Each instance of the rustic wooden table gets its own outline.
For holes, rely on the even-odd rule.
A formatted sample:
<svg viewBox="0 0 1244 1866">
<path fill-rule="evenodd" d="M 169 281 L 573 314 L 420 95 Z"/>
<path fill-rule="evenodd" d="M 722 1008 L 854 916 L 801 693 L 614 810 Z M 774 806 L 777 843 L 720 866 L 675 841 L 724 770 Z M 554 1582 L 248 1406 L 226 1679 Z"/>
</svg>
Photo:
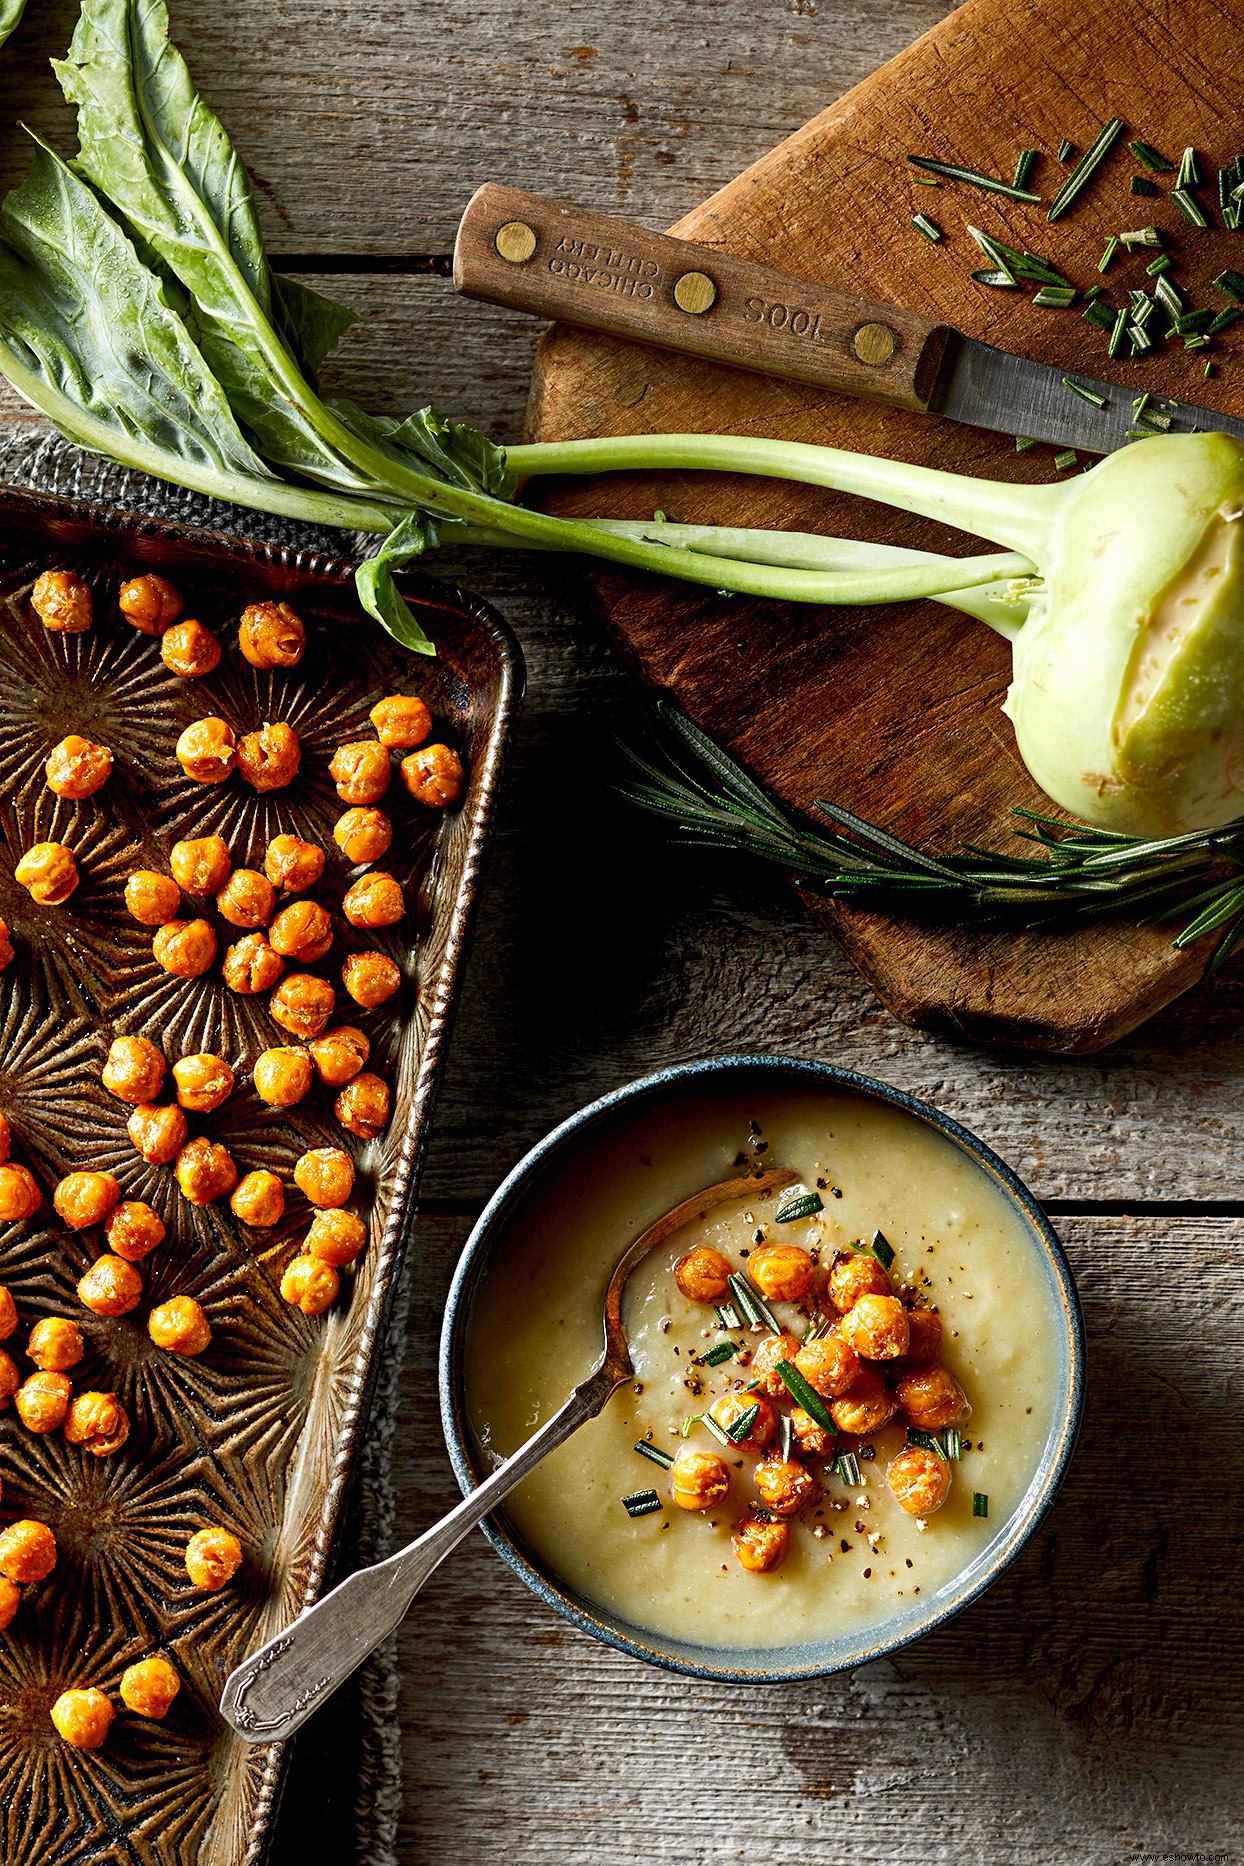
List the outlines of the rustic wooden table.
<svg viewBox="0 0 1244 1866">
<path fill-rule="evenodd" d="M 516 562 L 455 567 L 517 626 L 528 658 L 530 689 L 424 1189 L 398 1431 L 399 1532 L 414 1535 L 456 1497 L 436 1418 L 434 1346 L 451 1263 L 482 1201 L 530 1142 L 585 1099 L 657 1064 L 735 1047 L 783 1050 L 851 1065 L 933 1099 L 999 1150 L 1050 1205 L 1077 1270 L 1089 1329 L 1089 1402 L 1079 1455 L 1050 1519 L 1000 1584 L 949 1627 L 895 1658 L 827 1682 L 727 1691 L 651 1671 L 586 1639 L 543 1610 L 476 1537 L 441 1571 L 401 1633 L 404 1866 L 451 1858 L 468 1866 L 616 1866 L 616 1862 L 976 1860 L 998 1866 L 1244 1857 L 1241 1772 L 1243 1636 L 1236 1578 L 1244 1473 L 1238 1366 L 1244 1334 L 1244 1203 L 1234 1179 L 1244 1153 L 1244 969 L 1236 968 L 1104 1056 L 1072 1061 L 975 1050 L 905 1029 L 880 1010 L 835 948 L 771 877 L 666 850 L 650 825 L 620 816 L 605 793 L 605 731 L 634 705 L 634 687 L 587 619 L 572 572 Z M 424 398 L 507 439 L 519 433 L 534 332 L 522 318 L 454 301 L 447 262 L 459 210 L 478 181 L 500 178 L 665 226 L 949 10 L 937 0 L 554 0 L 552 7 L 303 0 L 175 0 L 177 38 L 253 170 L 273 256 L 361 310 L 332 376 L 367 405 L 399 412 Z M 280 1861 L 346 1857 L 351 1784 L 323 1766 L 333 1727 L 313 1738 L 284 1818 Z M 7 69 L 25 119 L 64 147 L 70 133 L 45 69 L 72 29 L 69 0 L 35 0 Z M 12 140 L 0 149 L 5 184 L 22 161 Z"/>
</svg>

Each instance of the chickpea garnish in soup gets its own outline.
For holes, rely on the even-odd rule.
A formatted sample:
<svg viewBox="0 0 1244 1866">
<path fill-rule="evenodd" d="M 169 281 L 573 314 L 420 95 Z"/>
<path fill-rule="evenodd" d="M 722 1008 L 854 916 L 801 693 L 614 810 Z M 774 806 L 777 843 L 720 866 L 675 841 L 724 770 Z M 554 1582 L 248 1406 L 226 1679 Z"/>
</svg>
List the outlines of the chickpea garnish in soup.
<svg viewBox="0 0 1244 1866">
<path fill-rule="evenodd" d="M 245 660 L 255 667 L 264 670 L 293 667 L 302 660 L 306 643 L 306 631 L 301 619 L 287 603 L 269 600 L 249 605 L 242 613 L 239 628 L 239 648 Z"/>
<path fill-rule="evenodd" d="M 749 1513 L 740 1518 L 732 1533 L 732 1548 L 738 1562 L 748 1572 L 758 1574 L 770 1573 L 780 1566 L 789 1552 L 791 1530 L 787 1523 L 764 1516 Z"/>
<path fill-rule="evenodd" d="M 900 1506 L 914 1516 L 926 1518 L 939 1509 L 948 1497 L 951 1486 L 951 1471 L 948 1459 L 916 1444 L 904 1448 L 888 1465 L 886 1475 L 889 1486 Z"/>
<path fill-rule="evenodd" d="M 843 1317 L 840 1325 L 843 1337 L 861 1358 L 872 1360 L 895 1359 L 905 1354 L 909 1343 L 909 1327 L 906 1310 L 896 1297 L 868 1293 L 860 1298 Z"/>
<path fill-rule="evenodd" d="M 815 1264 L 808 1252 L 793 1244 L 778 1242 L 762 1245 L 752 1253 L 748 1263 L 748 1275 L 768 1300 L 798 1302 L 807 1292 L 813 1279 Z"/>
<path fill-rule="evenodd" d="M 238 750 L 235 734 L 224 719 L 215 716 L 208 716 L 186 727 L 177 741 L 175 755 L 187 777 L 204 784 L 218 784 L 226 781 L 237 764 Z"/>
<path fill-rule="evenodd" d="M 215 636 L 203 624 L 193 619 L 187 619 L 170 627 L 161 637 L 161 658 L 170 671 L 184 678 L 200 678 L 214 671 L 221 660 L 221 647 Z"/>
<path fill-rule="evenodd" d="M 671 1498 L 680 1508 L 689 1511 L 702 1512 L 716 1507 L 724 1502 L 730 1491 L 730 1471 L 723 1459 L 715 1453 L 696 1449 L 685 1445 L 679 1449 L 670 1471 Z"/>
<path fill-rule="evenodd" d="M 119 607 L 126 620 L 143 633 L 155 637 L 162 636 L 183 613 L 183 601 L 179 592 L 171 582 L 157 574 L 142 574 L 126 582 L 119 592 Z"/>
<path fill-rule="evenodd" d="M 102 788 L 111 774 L 113 761 L 111 750 L 79 735 L 71 734 L 62 739 L 52 750 L 45 763 L 46 786 L 60 797 L 74 800 L 87 798 Z"/>
<path fill-rule="evenodd" d="M 73 893 L 80 882 L 74 854 L 69 847 L 59 842 L 48 841 L 33 845 L 19 860 L 14 871 L 15 880 L 27 890 L 36 905 L 61 906 Z"/>
<path fill-rule="evenodd" d="M 92 601 L 90 587 L 78 573 L 65 570 L 48 570 L 36 577 L 31 593 L 31 603 L 43 626 L 51 632 L 80 633 L 90 629 L 92 622 Z"/>
<path fill-rule="evenodd" d="M 432 809 L 444 809 L 456 802 L 461 794 L 465 780 L 465 771 L 459 755 L 445 744 L 433 744 L 411 753 L 401 760 L 400 771 L 402 780 L 408 792 L 417 801 Z"/>
</svg>

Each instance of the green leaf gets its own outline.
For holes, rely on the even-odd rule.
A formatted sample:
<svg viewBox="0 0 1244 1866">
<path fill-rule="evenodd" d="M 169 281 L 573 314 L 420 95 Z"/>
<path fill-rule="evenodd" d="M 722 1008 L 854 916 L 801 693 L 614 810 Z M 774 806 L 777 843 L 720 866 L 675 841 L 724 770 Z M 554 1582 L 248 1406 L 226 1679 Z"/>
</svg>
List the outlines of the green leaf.
<svg viewBox="0 0 1244 1866">
<path fill-rule="evenodd" d="M 0 0 L 0 47 L 6 42 L 20 22 L 24 11 L 26 0 Z"/>
<path fill-rule="evenodd" d="M 509 502 L 515 498 L 517 479 L 507 464 L 505 451 L 471 426 L 452 422 L 427 405 L 401 421 L 370 414 L 347 399 L 335 399 L 328 405 L 362 438 L 394 460 L 425 474 L 430 470 L 438 481 Z"/>
<path fill-rule="evenodd" d="M 393 568 L 413 560 L 437 542 L 436 520 L 416 513 L 403 518 L 382 544 L 378 553 L 361 563 L 354 578 L 361 605 L 398 641 L 413 652 L 435 656 L 436 649 L 398 589 L 393 577 Z"/>
<path fill-rule="evenodd" d="M 287 344 L 309 378 L 313 379 L 323 361 L 335 348 L 346 331 L 359 321 L 359 313 L 328 298 L 294 279 L 274 273 L 271 277 L 280 330 Z"/>
</svg>

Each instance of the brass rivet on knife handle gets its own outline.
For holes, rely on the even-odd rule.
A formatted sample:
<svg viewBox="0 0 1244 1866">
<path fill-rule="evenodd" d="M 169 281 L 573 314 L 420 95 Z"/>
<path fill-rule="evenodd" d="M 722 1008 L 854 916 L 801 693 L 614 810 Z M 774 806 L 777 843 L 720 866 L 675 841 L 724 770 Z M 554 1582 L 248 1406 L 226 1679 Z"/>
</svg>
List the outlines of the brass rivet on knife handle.
<svg viewBox="0 0 1244 1866">
<path fill-rule="evenodd" d="M 477 191 L 462 217 L 454 252 L 454 286 L 468 296 L 706 359 L 918 410 L 929 408 L 952 331 L 908 311 L 836 290 L 817 280 L 779 271 L 723 250 L 673 238 L 560 202 L 490 182 Z"/>
</svg>

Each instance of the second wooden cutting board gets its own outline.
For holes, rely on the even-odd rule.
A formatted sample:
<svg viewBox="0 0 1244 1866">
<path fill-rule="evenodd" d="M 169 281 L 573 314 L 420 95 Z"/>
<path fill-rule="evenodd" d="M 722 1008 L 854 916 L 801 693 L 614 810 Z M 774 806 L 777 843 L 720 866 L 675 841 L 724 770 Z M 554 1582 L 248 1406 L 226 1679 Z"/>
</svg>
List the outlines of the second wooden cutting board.
<svg viewBox="0 0 1244 1866">
<path fill-rule="evenodd" d="M 1052 227 L 1043 207 L 1014 203 L 960 184 L 920 187 L 905 157 L 916 152 L 1008 177 L 1022 147 L 1042 150 L 1032 184 L 1048 201 L 1067 172 L 1053 153 L 1066 136 L 1082 151 L 1110 115 L 1169 154 L 1196 146 L 1209 173 L 1238 154 L 1239 126 L 1223 117 L 1244 26 L 1244 0 L 1169 12 L 1145 0 L 1028 0 L 1003 12 L 994 0 L 973 0 L 672 229 L 681 236 L 945 320 L 1000 347 L 1241 414 L 1244 382 L 1234 333 L 1219 342 L 1217 375 L 1206 381 L 1203 355 L 1174 343 L 1149 358 L 1113 363 L 1078 312 L 1034 308 L 1027 293 L 991 291 L 970 278 L 982 261 L 966 224 L 1041 253 L 1087 290 L 1108 235 L 1151 222 L 1163 230 L 1194 303 L 1210 302 L 1209 281 L 1227 265 L 1244 269 L 1244 233 L 1195 231 L 1169 201 L 1130 194 L 1134 161 L 1121 142 L 1078 207 Z M 803 809 L 822 794 L 934 851 L 968 841 L 1013 848 L 1011 811 L 1048 807 L 1022 766 L 1000 706 L 1009 678 L 1009 650 L 984 628 L 931 603 L 859 611 L 765 604 L 594 568 L 589 572 L 608 628 L 625 657 L 786 801 Z M 1168 930 L 1105 923 L 1066 935 L 945 928 L 808 899 L 885 1002 L 903 1020 L 978 1039 L 1067 1052 L 1094 1051 L 1125 1034 L 1202 977 L 1210 949 L 1175 953 Z M 541 343 L 528 418 L 530 439 L 663 431 L 726 431 L 830 443 L 989 477 L 1052 479 L 1052 449 L 1017 456 L 1010 439 L 560 326 Z M 680 520 L 820 530 L 962 553 L 962 534 L 841 495 L 769 481 L 681 475 L 614 476 L 548 494 L 557 511 L 648 517 L 655 507 Z M 1126 284 L 1146 284 L 1143 253 L 1116 262 L 1103 282 L 1117 303 Z M 946 236 L 933 246 L 910 225 L 914 212 L 928 213 Z"/>
</svg>

